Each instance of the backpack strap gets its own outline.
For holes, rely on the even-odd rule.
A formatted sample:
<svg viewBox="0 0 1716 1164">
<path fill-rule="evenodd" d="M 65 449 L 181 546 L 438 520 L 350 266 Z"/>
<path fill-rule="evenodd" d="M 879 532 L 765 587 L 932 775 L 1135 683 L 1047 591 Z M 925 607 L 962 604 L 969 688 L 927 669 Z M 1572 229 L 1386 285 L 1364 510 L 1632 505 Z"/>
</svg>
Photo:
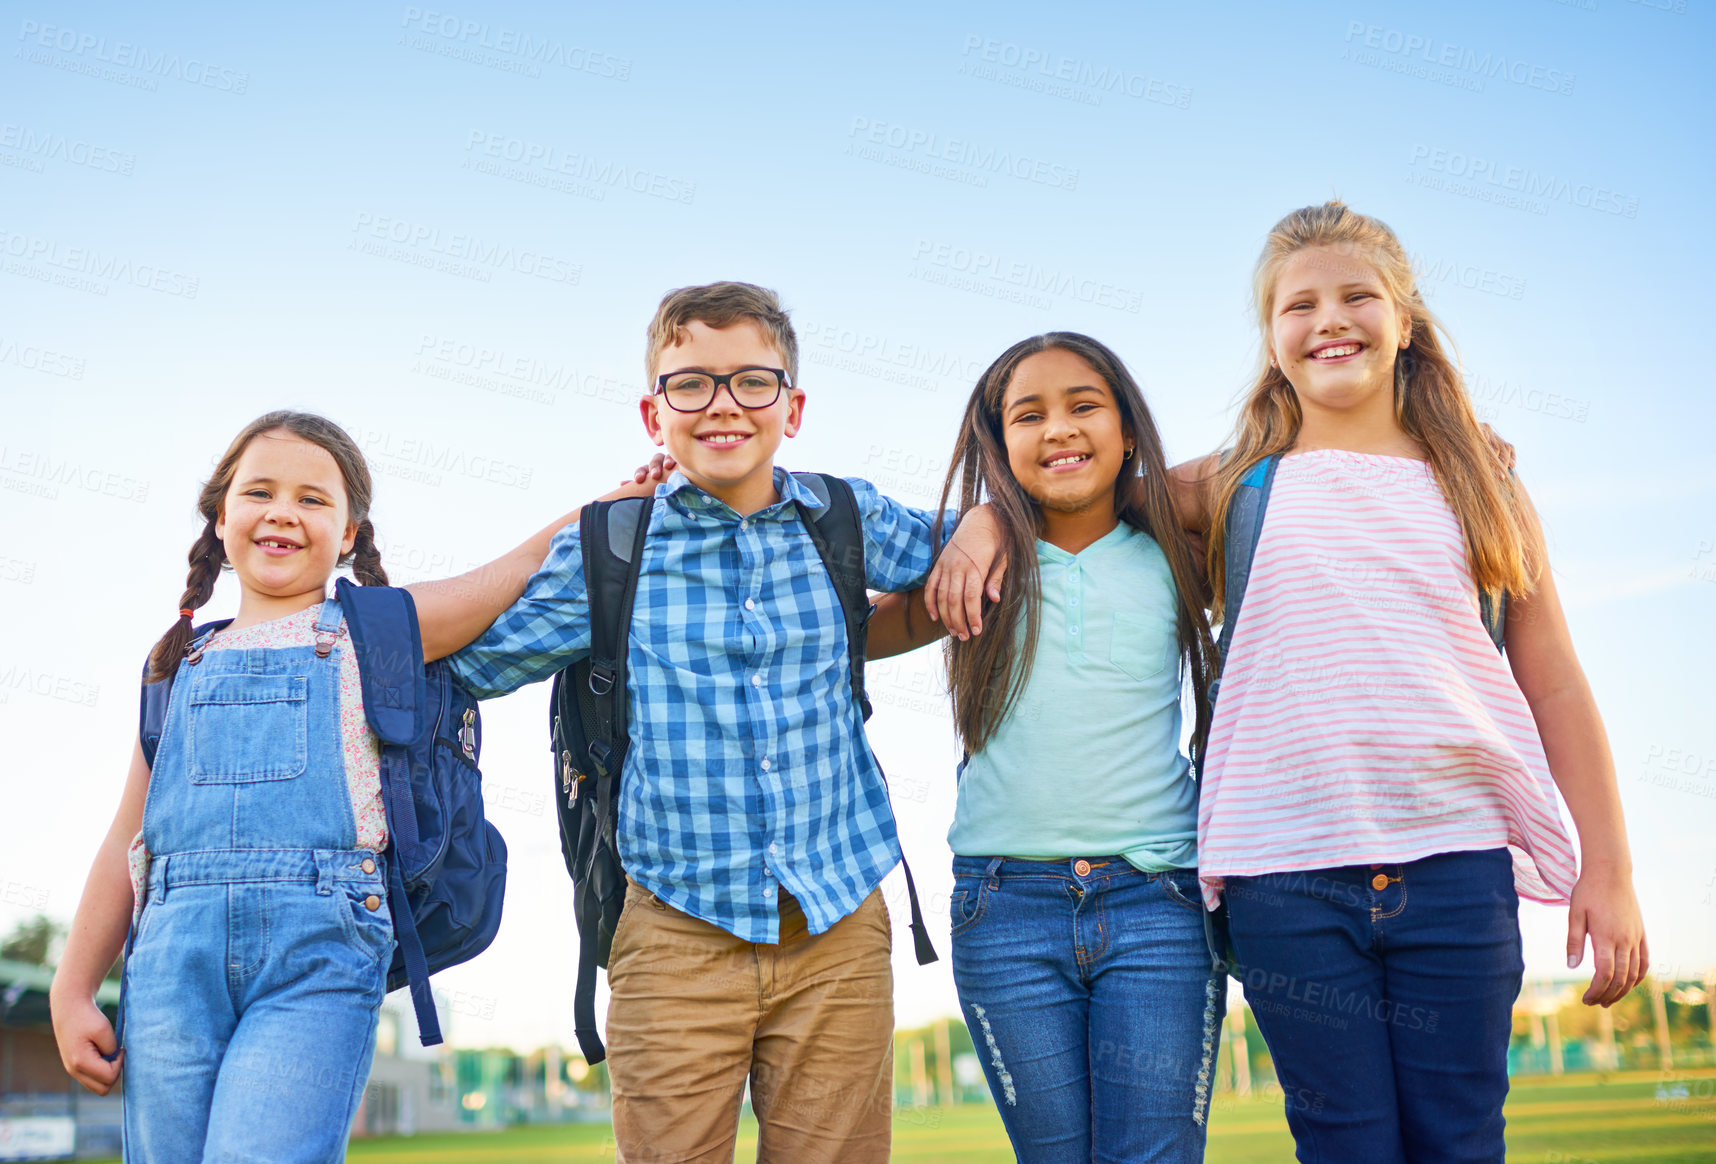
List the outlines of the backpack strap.
<svg viewBox="0 0 1716 1164">
<path fill-rule="evenodd" d="M 1225 664 L 1247 587 L 1279 458 L 1273 454 L 1260 460 L 1243 477 L 1230 502 L 1224 529 L 1224 619 L 1217 645 L 1218 663 Z M 1221 683 L 1219 676 L 1211 682 L 1208 696 L 1212 711 Z"/>
<path fill-rule="evenodd" d="M 420 630 L 412 594 L 403 588 L 384 586 L 360 586 L 343 577 L 335 582 L 335 601 L 344 609 L 353 646 L 358 658 L 365 715 L 373 731 L 385 743 L 408 746 L 418 742 L 427 730 L 426 681 Z"/>
<path fill-rule="evenodd" d="M 864 671 L 868 619 L 873 608 L 869 601 L 864 568 L 865 556 L 862 523 L 852 486 L 841 477 L 817 473 L 794 473 L 793 477 L 823 503 L 817 512 L 800 502 L 794 504 L 835 586 L 845 618 L 847 632 L 850 681 L 854 702 L 867 722 L 872 709 L 865 693 Z M 939 958 L 929 937 L 909 865 L 902 852 L 901 864 L 907 883 L 915 952 L 919 965 L 928 965 Z M 886 783 L 886 775 L 872 753 L 872 758 Z"/>
<path fill-rule="evenodd" d="M 1505 651 L 1505 625 L 1508 596 L 1504 590 L 1493 596 L 1488 591 L 1480 590 L 1479 595 L 1480 614 L 1486 630 L 1498 651 Z"/>
<path fill-rule="evenodd" d="M 407 749 L 428 732 L 426 682 L 419 625 L 412 596 L 404 588 L 359 586 L 342 577 L 336 583 L 333 604 L 344 612 L 358 666 L 366 720 L 383 744 L 379 765 L 381 789 L 392 852 L 386 862 L 390 913 L 423 1046 L 441 1044 L 443 1038 L 431 990 L 427 960 L 404 881 L 402 854 L 413 853 L 421 846 Z"/>
<path fill-rule="evenodd" d="M 794 506 L 813 541 L 838 594 L 846 624 L 850 683 L 854 700 L 866 722 L 873 713 L 865 691 L 865 652 L 868 619 L 871 611 L 865 573 L 865 551 L 861 519 L 851 484 L 838 476 L 816 473 L 793 473 L 794 478 L 823 504 L 818 512 L 797 501 Z"/>
<path fill-rule="evenodd" d="M 146 763 L 152 768 L 169 709 L 171 694 L 178 670 L 177 666 L 162 679 L 154 683 L 148 682 L 149 662 L 146 658 L 142 673 L 143 679 L 140 695 L 139 726 L 139 741 Z M 222 619 L 195 627 L 187 651 L 204 644 L 210 636 L 231 624 L 232 619 Z"/>
<path fill-rule="evenodd" d="M 591 631 L 588 677 L 574 693 L 588 744 L 588 761 L 595 770 L 597 828 L 609 832 L 609 845 L 618 845 L 613 833 L 617 806 L 613 801 L 627 748 L 627 645 L 652 498 L 628 498 L 586 505 L 580 516 L 580 536 Z M 595 1017 L 599 910 L 589 907 L 579 919 L 579 961 L 573 1002 L 575 1036 L 588 1063 L 600 1062 L 606 1056 Z M 578 671 L 566 677 L 575 683 Z"/>
</svg>

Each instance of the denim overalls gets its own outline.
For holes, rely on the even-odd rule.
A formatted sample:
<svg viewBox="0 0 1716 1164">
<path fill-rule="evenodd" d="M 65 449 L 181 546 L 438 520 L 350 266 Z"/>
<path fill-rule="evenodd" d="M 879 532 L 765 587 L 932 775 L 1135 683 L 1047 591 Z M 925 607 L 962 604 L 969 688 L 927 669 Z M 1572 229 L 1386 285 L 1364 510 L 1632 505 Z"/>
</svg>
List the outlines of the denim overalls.
<svg viewBox="0 0 1716 1164">
<path fill-rule="evenodd" d="M 333 1162 L 343 1160 L 347 1133 L 369 1073 L 393 935 L 381 854 L 357 848 L 340 733 L 339 680 L 341 609 L 331 598 L 319 610 L 314 648 L 193 650 L 179 668 L 151 775 L 142 831 L 152 857 L 146 898 L 125 973 L 124 1146 L 128 1164 L 183 1164 L 188 1161 Z"/>
</svg>

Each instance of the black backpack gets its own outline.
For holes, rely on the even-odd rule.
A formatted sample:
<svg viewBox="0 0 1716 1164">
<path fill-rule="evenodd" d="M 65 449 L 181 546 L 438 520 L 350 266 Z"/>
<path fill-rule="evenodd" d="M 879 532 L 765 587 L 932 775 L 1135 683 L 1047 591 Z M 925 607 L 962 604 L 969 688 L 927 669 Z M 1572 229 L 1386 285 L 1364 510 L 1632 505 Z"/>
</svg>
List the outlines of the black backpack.
<svg viewBox="0 0 1716 1164">
<path fill-rule="evenodd" d="M 590 656 L 554 675 L 550 705 L 558 815 L 563 855 L 574 884 L 574 910 L 581 944 L 574 1000 L 575 1033 L 583 1056 L 593 1065 L 606 1058 L 594 1011 L 596 968 L 605 968 L 624 901 L 626 878 L 617 849 L 618 789 L 627 749 L 627 643 L 651 503 L 649 497 L 588 504 L 581 513 L 580 532 L 591 629 Z M 794 478 L 824 503 L 819 517 L 800 503 L 797 508 L 838 593 L 846 624 L 852 696 L 866 721 L 872 712 L 864 690 L 865 632 L 870 609 L 865 581 L 863 532 L 852 488 L 840 477 L 806 473 Z M 908 888 L 912 930 L 919 965 L 938 958 L 927 934 L 909 867 L 902 861 Z"/>
</svg>

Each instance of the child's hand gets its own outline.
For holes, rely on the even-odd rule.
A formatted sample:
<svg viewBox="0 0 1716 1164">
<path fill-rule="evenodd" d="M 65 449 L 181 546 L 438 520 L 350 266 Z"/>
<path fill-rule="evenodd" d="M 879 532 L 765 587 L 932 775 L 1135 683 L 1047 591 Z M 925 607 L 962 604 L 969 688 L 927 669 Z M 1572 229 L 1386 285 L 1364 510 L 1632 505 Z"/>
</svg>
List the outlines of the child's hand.
<svg viewBox="0 0 1716 1164">
<path fill-rule="evenodd" d="M 637 469 L 630 478 L 622 479 L 621 485 L 635 484 L 640 485 L 648 484 L 653 485 L 663 481 L 677 469 L 677 463 L 670 455 L 663 453 L 656 453 L 647 464 Z"/>
<path fill-rule="evenodd" d="M 1006 570 L 999 527 L 987 504 L 967 511 L 927 578 L 924 593 L 926 611 L 930 619 L 945 622 L 949 632 L 964 642 L 982 630 L 981 615 L 983 600 L 1000 601 L 1000 584 Z"/>
<path fill-rule="evenodd" d="M 57 996 L 51 996 L 52 1025 L 65 1070 L 86 1089 L 98 1095 L 106 1096 L 120 1077 L 123 1059 L 122 1052 L 110 1061 L 103 1056 L 115 1054 L 117 1041 L 112 1025 L 91 999 L 67 1001 Z"/>
<path fill-rule="evenodd" d="M 1622 999 L 1645 978 L 1649 968 L 1649 953 L 1640 911 L 1629 877 L 1600 870 L 1586 869 L 1571 894 L 1567 948 L 1569 968 L 1576 968 L 1582 962 L 1585 940 L 1589 934 L 1593 957 L 1593 978 L 1581 1000 L 1587 1005 L 1609 1006 Z"/>
<path fill-rule="evenodd" d="M 1504 439 L 1486 422 L 1480 426 L 1492 452 L 1500 462 L 1501 474 L 1503 480 L 1515 469 L 1517 458 L 1515 447 Z"/>
</svg>

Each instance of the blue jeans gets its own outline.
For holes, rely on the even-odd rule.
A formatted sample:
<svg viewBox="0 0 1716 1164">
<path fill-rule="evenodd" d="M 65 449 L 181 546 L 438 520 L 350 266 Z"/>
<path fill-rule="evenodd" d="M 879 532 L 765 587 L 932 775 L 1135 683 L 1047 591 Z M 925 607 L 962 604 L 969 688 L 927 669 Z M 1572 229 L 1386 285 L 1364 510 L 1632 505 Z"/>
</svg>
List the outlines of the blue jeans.
<svg viewBox="0 0 1716 1164">
<path fill-rule="evenodd" d="M 385 976 L 394 941 L 381 862 L 372 851 L 285 851 L 178 855 L 156 859 L 136 940 L 125 970 L 124 1153 L 127 1164 L 338 1162 L 344 1158 L 348 1130 L 368 1078 Z"/>
<path fill-rule="evenodd" d="M 1194 870 L 1142 873 L 1117 856 L 1051 861 L 955 856 L 951 904 L 953 972 L 963 1012 L 1017 1159 L 1032 1164 L 1142 1161 L 1193 1164 L 1203 1158 L 1210 1064 L 1225 979 L 1212 976 Z"/>
<path fill-rule="evenodd" d="M 1302 1164 L 1501 1161 L 1512 1006 L 1522 984 L 1523 966 L 1512 865 L 1507 849 L 1440 854 L 1399 865 L 1355 866 L 1225 879 L 1236 967 L 1286 1096 L 1286 1113 Z"/>
</svg>

